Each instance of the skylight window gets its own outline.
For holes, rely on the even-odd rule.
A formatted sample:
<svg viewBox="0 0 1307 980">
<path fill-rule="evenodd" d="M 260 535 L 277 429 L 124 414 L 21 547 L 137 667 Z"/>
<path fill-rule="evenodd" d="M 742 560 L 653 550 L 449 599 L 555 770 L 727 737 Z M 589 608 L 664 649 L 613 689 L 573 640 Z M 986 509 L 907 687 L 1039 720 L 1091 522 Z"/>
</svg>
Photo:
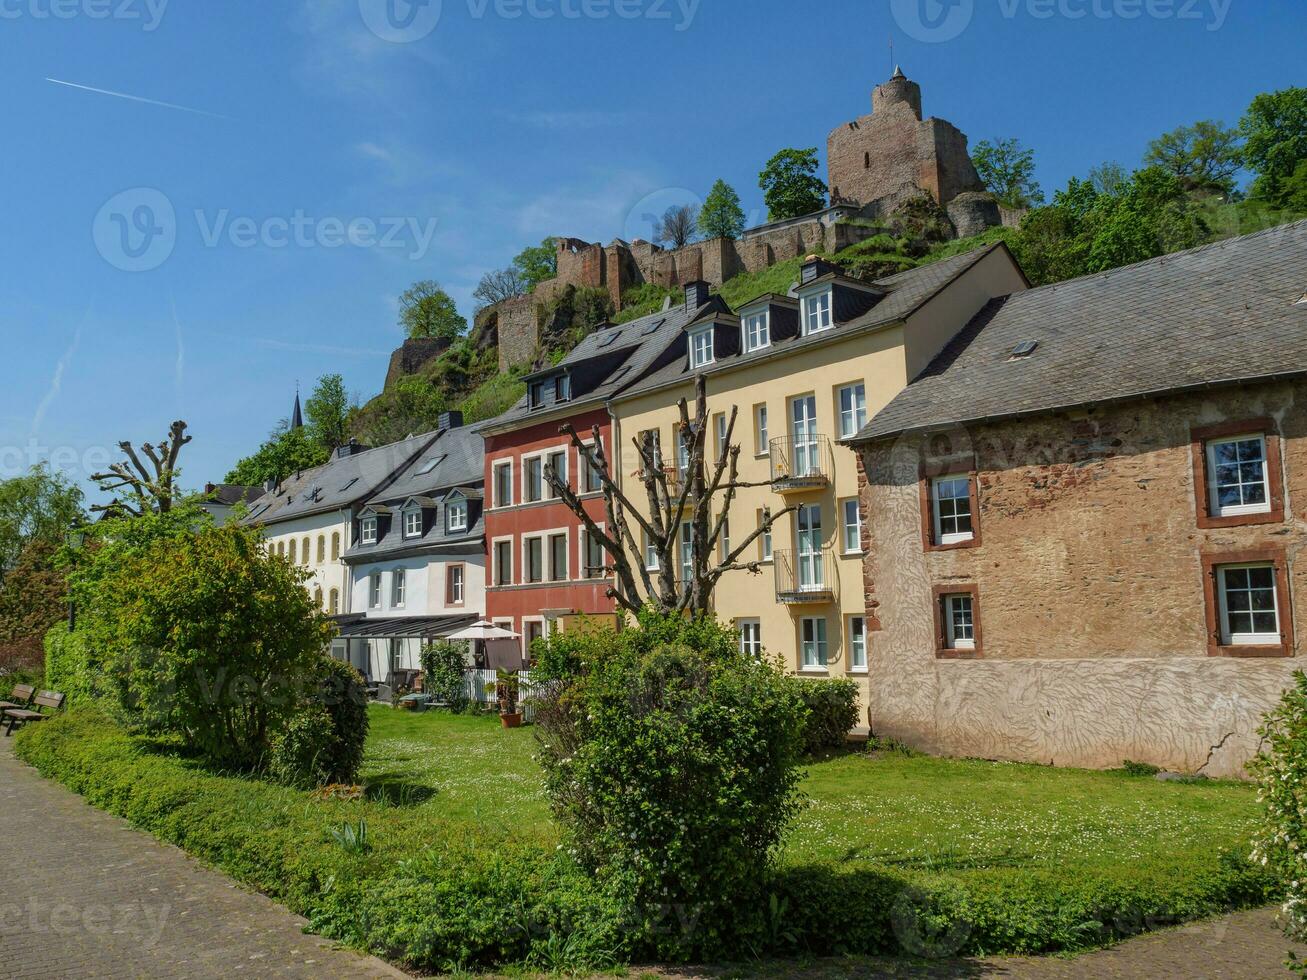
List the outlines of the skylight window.
<svg viewBox="0 0 1307 980">
<path fill-rule="evenodd" d="M 666 322 L 666 318 L 661 318 L 646 326 L 641 332 L 641 336 L 645 336 L 651 334 L 657 330 Z"/>
<path fill-rule="evenodd" d="M 1027 358 L 1034 352 L 1038 345 L 1038 341 L 1023 341 L 1014 346 L 1010 353 L 1010 360 L 1021 359 Z"/>
<path fill-rule="evenodd" d="M 1307 291 L 1302 296 L 1294 305 L 1298 305 L 1307 306 Z"/>
<path fill-rule="evenodd" d="M 624 365 L 611 375 L 606 383 L 614 383 L 622 379 L 630 370 L 630 365 Z"/>
<path fill-rule="evenodd" d="M 597 346 L 601 348 L 605 348 L 609 346 L 617 340 L 621 333 L 621 330 L 611 332 L 600 339 Z"/>
<path fill-rule="evenodd" d="M 446 454 L 441 454 L 430 459 L 425 462 L 422 467 L 418 470 L 416 475 L 425 475 L 429 473 L 433 470 L 446 458 Z"/>
<path fill-rule="evenodd" d="M 352 487 L 358 480 L 358 476 L 351 479 L 342 487 L 340 492 L 346 491 Z"/>
</svg>

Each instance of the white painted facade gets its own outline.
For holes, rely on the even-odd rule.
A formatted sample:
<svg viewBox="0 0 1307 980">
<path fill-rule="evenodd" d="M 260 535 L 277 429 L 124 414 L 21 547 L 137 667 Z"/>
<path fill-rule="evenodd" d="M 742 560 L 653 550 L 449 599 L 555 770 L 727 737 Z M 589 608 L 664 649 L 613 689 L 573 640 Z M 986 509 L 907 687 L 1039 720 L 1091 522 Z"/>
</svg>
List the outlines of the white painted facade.
<svg viewBox="0 0 1307 980">
<path fill-rule="evenodd" d="M 350 597 L 350 571 L 341 558 L 349 543 L 351 516 L 349 510 L 334 510 L 259 525 L 270 552 L 287 556 L 295 564 L 308 570 L 312 577 L 305 585 L 324 611 L 333 614 L 351 612 Z"/>
</svg>

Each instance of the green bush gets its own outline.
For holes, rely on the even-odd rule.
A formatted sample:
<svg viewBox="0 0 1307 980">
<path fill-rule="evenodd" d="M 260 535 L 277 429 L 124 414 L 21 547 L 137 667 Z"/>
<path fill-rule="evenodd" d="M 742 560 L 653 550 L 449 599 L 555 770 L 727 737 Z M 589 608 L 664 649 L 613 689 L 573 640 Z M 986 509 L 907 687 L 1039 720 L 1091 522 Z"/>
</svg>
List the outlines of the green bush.
<svg viewBox="0 0 1307 980">
<path fill-rule="evenodd" d="M 603 892 L 624 905 L 639 953 L 665 959 L 723 954 L 760 932 L 763 878 L 797 803 L 797 762 L 805 710 L 797 692 L 776 666 L 739 654 L 731 632 L 713 622 L 642 614 L 638 630 L 592 634 L 573 655 L 582 666 L 548 687 L 537 709 L 547 790 L 570 852 L 594 875 Z"/>
<path fill-rule="evenodd" d="M 1253 860 L 1268 866 L 1284 885 L 1285 901 L 1282 909 L 1287 933 L 1297 941 L 1307 940 L 1307 675 L 1298 670 L 1294 675 L 1294 684 L 1284 694 L 1278 706 L 1268 714 L 1260 731 L 1265 747 L 1249 768 L 1259 781 L 1265 816 L 1254 846 Z M 1293 959 L 1292 964 L 1300 975 L 1307 975 L 1307 964 Z"/>
<path fill-rule="evenodd" d="M 273 739 L 268 770 L 273 777 L 286 785 L 308 789 L 332 783 L 350 781 L 332 778 L 329 769 L 329 754 L 336 735 L 331 716 L 321 704 L 312 703 L 301 709 Z"/>
<path fill-rule="evenodd" d="M 45 656 L 45 678 L 46 686 L 65 695 L 69 706 L 93 703 L 101 694 L 98 683 L 100 666 L 92 661 L 92 655 L 84 632 L 75 631 L 69 632 L 67 623 L 58 623 L 46 633 L 44 640 Z"/>
<path fill-rule="evenodd" d="M 466 691 L 465 676 L 465 648 L 448 640 L 426 645 L 419 654 L 424 676 L 424 692 L 431 695 L 436 701 L 457 712 L 465 708 L 469 699 Z"/>
<path fill-rule="evenodd" d="M 332 735 L 327 745 L 322 767 L 325 772 L 325 781 L 331 783 L 355 783 L 363 762 L 366 740 L 369 729 L 368 700 L 366 684 L 362 676 L 351 664 L 325 656 L 318 662 L 320 701 L 330 719 Z"/>
<path fill-rule="evenodd" d="M 789 677 L 790 682 L 807 708 L 807 719 L 803 728 L 805 754 L 812 755 L 824 750 L 840 748 L 846 744 L 846 737 L 857 721 L 858 687 L 854 681 L 846 679 L 813 679 L 798 677 Z"/>
</svg>

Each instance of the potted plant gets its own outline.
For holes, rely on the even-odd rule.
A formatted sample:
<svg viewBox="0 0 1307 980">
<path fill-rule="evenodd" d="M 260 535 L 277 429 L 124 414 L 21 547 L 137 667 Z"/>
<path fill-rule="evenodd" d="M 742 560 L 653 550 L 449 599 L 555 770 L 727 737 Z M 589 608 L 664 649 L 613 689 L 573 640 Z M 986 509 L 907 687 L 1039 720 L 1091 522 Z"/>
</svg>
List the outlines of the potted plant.
<svg viewBox="0 0 1307 980">
<path fill-rule="evenodd" d="M 521 726 L 523 718 L 518 706 L 521 684 L 517 672 L 497 668 L 496 680 L 486 685 L 486 691 L 498 701 L 501 723 L 504 728 L 515 728 Z"/>
</svg>

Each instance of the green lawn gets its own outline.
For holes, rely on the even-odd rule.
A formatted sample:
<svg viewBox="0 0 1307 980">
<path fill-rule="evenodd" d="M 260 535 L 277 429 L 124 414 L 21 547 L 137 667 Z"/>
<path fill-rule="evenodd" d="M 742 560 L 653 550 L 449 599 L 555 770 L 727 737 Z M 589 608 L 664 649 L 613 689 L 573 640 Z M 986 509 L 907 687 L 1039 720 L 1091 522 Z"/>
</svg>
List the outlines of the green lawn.
<svg viewBox="0 0 1307 980">
<path fill-rule="evenodd" d="M 215 773 L 171 744 L 130 737 L 93 711 L 75 710 L 17 736 L 17 752 L 42 772 L 305 915 L 315 931 L 424 971 L 515 963 L 542 968 L 590 963 L 614 938 L 607 907 L 586 876 L 561 857 L 536 763 L 533 729 L 503 730 L 496 719 L 373 708 L 364 772 L 365 800 L 329 800 L 246 776 Z M 1252 787 L 1234 783 L 1178 784 L 1127 775 L 886 753 L 856 753 L 810 762 L 802 786 L 806 804 L 786 839 L 779 872 L 769 880 L 775 931 L 764 948 L 777 954 L 891 953 L 900 948 L 904 901 L 946 922 L 963 922 L 959 950 L 971 953 L 1060 951 L 1099 945 L 1141 930 L 1275 899 L 1269 878 L 1244 860 L 1258 807 Z M 343 826 L 366 824 L 367 846 L 355 850 L 340 840 Z"/>
</svg>

